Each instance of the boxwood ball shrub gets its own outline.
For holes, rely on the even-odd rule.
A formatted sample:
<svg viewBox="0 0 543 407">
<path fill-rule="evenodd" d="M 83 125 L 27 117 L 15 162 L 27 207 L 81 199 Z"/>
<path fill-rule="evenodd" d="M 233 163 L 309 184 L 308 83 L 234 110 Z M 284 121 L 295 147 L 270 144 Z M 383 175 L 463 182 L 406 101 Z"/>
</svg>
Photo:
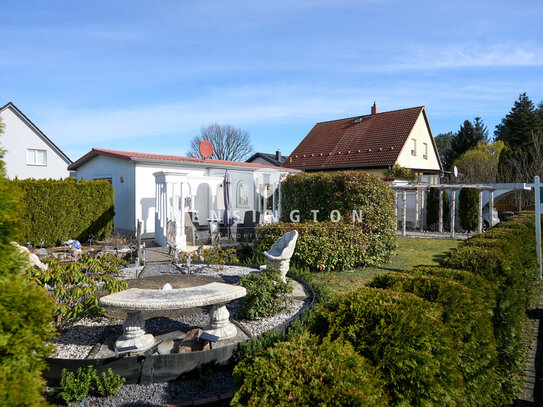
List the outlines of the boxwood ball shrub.
<svg viewBox="0 0 543 407">
<path fill-rule="evenodd" d="M 372 287 L 412 293 L 421 298 L 442 306 L 442 321 L 451 331 L 455 339 L 460 361 L 460 369 L 462 373 L 466 392 L 467 406 L 485 406 L 494 405 L 494 400 L 499 397 L 500 388 L 496 370 L 497 358 L 496 347 L 491 319 L 487 306 L 483 302 L 483 298 L 476 292 L 461 284 L 446 278 L 404 273 L 391 273 L 375 277 L 368 285 Z"/>
<path fill-rule="evenodd" d="M 51 322 L 53 305 L 43 289 L 25 280 L 23 273 L 28 261 L 10 244 L 17 238 L 20 225 L 20 206 L 19 199 L 20 193 L 11 182 L 7 180 L 3 161 L 1 161 L 4 151 L 0 150 L 0 320 L 0 406 L 39 406 L 47 404 L 42 396 L 46 386 L 41 374 L 46 367 L 45 358 L 51 353 L 52 348 L 48 341 L 54 334 Z M 2 130 L 0 122 L 0 135 Z"/>
<path fill-rule="evenodd" d="M 367 359 L 359 355 L 350 344 L 326 339 L 322 341 L 305 333 L 290 342 L 279 342 L 254 357 L 243 360 L 234 370 L 234 379 L 237 390 L 231 403 L 232 406 L 278 406 L 283 405 L 308 406 L 388 406 L 381 382 L 376 372 Z"/>
<path fill-rule="evenodd" d="M 376 367 L 383 380 L 387 392 L 393 404 L 400 405 L 422 405 L 457 406 L 466 404 L 462 375 L 459 368 L 459 358 L 455 340 L 449 328 L 442 323 L 442 308 L 411 294 L 372 288 L 364 288 L 338 297 L 316 309 L 310 324 L 310 332 L 331 340 L 339 340 L 351 343 L 359 354 L 369 359 L 372 365 Z"/>
<path fill-rule="evenodd" d="M 332 220 L 337 220 L 345 226 L 349 224 L 358 226 L 363 234 L 356 239 L 361 240 L 363 236 L 366 241 L 365 246 L 364 260 L 374 264 L 386 261 L 396 247 L 396 224 L 394 195 L 388 184 L 379 178 L 361 171 L 305 173 L 289 176 L 282 184 L 283 193 L 282 222 L 293 223 L 328 222 Z M 334 241 L 331 237 L 329 245 L 334 246 Z M 349 229 L 345 229 L 347 234 L 354 233 Z M 346 236 L 342 241 L 349 241 Z"/>
<path fill-rule="evenodd" d="M 459 210 L 460 225 L 464 230 L 471 231 L 477 230 L 478 226 L 478 213 L 479 197 L 479 193 L 476 189 L 472 188 L 462 188 L 460 191 L 458 200 Z"/>
<path fill-rule="evenodd" d="M 110 235 L 114 230 L 113 217 L 115 213 L 114 206 L 114 194 L 113 187 L 106 181 L 101 180 L 91 181 L 82 180 L 78 182 L 73 178 L 62 180 L 28 179 L 11 181 L 23 191 L 21 199 L 24 207 L 22 219 L 23 225 L 23 243 L 29 242 L 35 246 L 43 244 L 48 247 L 53 246 L 67 239 L 75 239 L 82 242 L 86 241 L 91 233 L 97 239 L 101 239 Z"/>
</svg>

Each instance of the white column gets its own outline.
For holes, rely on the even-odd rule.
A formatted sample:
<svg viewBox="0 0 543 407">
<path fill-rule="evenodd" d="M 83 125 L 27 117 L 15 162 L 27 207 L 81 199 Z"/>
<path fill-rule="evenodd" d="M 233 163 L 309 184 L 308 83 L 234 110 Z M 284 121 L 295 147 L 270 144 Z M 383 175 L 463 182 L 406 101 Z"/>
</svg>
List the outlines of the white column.
<svg viewBox="0 0 543 407">
<path fill-rule="evenodd" d="M 452 188 L 451 193 L 451 199 L 450 220 L 450 229 L 451 237 L 455 237 L 455 227 L 456 207 L 456 190 Z"/>
<path fill-rule="evenodd" d="M 406 236 L 406 211 L 407 213 L 406 206 L 406 190 L 403 190 L 402 193 L 402 236 Z"/>
<path fill-rule="evenodd" d="M 541 197 L 540 193 L 541 189 L 540 178 L 539 176 L 535 176 L 534 183 L 535 207 L 535 222 L 536 244 L 536 250 L 539 267 L 539 278 L 541 279 L 543 276 L 543 266 L 541 246 Z"/>
<path fill-rule="evenodd" d="M 439 192 L 439 204 L 438 223 L 438 228 L 439 233 L 443 233 L 443 190 L 440 189 Z"/>
<path fill-rule="evenodd" d="M 489 211 L 490 227 L 492 227 L 494 226 L 493 222 L 493 218 L 494 200 L 494 191 L 492 190 L 490 191 L 489 192 Z"/>
<path fill-rule="evenodd" d="M 272 187 L 273 192 L 272 203 L 272 213 L 275 220 L 277 214 L 276 209 L 276 188 L 274 183 Z"/>
<path fill-rule="evenodd" d="M 426 202 L 427 192 L 426 188 L 422 190 L 421 191 L 421 197 L 422 195 L 421 204 L 421 229 L 424 230 L 425 228 L 426 221 L 427 215 L 426 210 L 427 212 L 427 207 Z"/>
<path fill-rule="evenodd" d="M 282 186 L 281 180 L 279 180 L 278 189 L 278 218 L 279 222 L 281 220 L 282 210 Z"/>
<path fill-rule="evenodd" d="M 482 206 L 483 198 L 483 192 L 481 189 L 479 192 L 478 215 L 478 232 L 481 233 L 482 233 L 483 225 L 483 204 Z"/>
<path fill-rule="evenodd" d="M 415 212 L 414 229 L 417 230 L 419 226 L 419 191 L 417 187 L 415 190 Z"/>
</svg>

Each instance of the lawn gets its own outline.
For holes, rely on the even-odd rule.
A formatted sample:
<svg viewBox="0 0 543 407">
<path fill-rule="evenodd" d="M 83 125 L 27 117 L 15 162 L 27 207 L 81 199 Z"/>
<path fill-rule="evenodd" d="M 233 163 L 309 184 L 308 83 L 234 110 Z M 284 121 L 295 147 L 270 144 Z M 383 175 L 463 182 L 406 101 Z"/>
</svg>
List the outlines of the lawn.
<svg viewBox="0 0 543 407">
<path fill-rule="evenodd" d="M 338 294 L 353 290 L 363 285 L 377 275 L 386 273 L 392 271 L 405 271 L 416 265 L 438 265 L 439 260 L 449 251 L 455 248 L 461 242 L 456 240 L 438 239 L 406 238 L 398 238 L 398 248 L 388 263 L 382 266 L 357 269 L 350 272 L 335 272 L 319 273 L 315 276 L 320 279 L 331 289 L 333 293 Z"/>
</svg>

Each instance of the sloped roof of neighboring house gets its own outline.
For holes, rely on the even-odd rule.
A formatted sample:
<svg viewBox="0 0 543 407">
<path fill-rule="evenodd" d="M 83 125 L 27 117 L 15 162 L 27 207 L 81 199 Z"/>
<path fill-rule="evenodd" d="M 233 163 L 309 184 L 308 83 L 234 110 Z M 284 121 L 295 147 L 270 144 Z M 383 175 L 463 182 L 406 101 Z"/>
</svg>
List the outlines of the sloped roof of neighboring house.
<svg viewBox="0 0 543 407">
<path fill-rule="evenodd" d="M 279 162 L 276 158 L 276 154 L 272 154 L 266 153 L 256 152 L 258 153 L 253 154 L 250 158 L 245 161 L 247 162 L 251 162 L 255 159 L 257 158 L 261 158 L 273 165 L 278 166 L 279 166 L 285 162 L 287 158 L 287 156 L 280 155 L 280 159 Z"/>
<path fill-rule="evenodd" d="M 17 115 L 21 117 L 21 118 L 30 128 L 34 130 L 36 134 L 58 154 L 67 164 L 71 164 L 72 160 L 43 133 L 34 123 L 11 102 L 9 102 L 0 108 L 0 113 L 6 109 L 11 108 Z"/>
<path fill-rule="evenodd" d="M 282 167 L 310 170 L 358 168 L 384 168 L 395 164 L 418 118 L 422 113 L 430 132 L 424 106 L 359 116 L 325 122 L 317 123 L 284 163 Z M 434 151 L 437 155 L 437 148 L 433 142 Z"/>
<path fill-rule="evenodd" d="M 280 170 L 280 167 L 255 163 L 209 159 L 168 155 L 150 154 L 146 153 L 128 152 L 93 148 L 91 151 L 83 156 L 68 167 L 69 170 L 75 170 L 80 166 L 94 157 L 100 155 L 125 160 L 149 162 L 155 162 L 174 163 L 181 162 L 199 165 L 202 164 L 208 166 L 226 166 L 252 168 L 256 168 Z M 288 170 L 292 171 L 292 169 L 286 168 L 282 170 Z"/>
</svg>

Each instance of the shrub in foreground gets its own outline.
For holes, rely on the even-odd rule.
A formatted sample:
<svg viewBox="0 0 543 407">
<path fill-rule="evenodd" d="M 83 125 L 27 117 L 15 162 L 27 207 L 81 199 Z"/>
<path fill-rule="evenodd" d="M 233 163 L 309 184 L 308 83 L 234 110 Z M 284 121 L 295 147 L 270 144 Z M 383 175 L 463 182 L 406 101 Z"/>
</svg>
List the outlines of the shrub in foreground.
<svg viewBox="0 0 543 407">
<path fill-rule="evenodd" d="M 234 379 L 237 390 L 231 403 L 232 406 L 276 406 L 283 405 L 310 406 L 387 406 L 381 382 L 368 360 L 356 353 L 350 344 L 337 341 L 333 342 L 326 339 L 321 343 L 317 338 L 305 333 L 295 340 L 288 342 L 280 342 L 265 350 L 256 357 L 245 359 L 234 370 Z"/>
<path fill-rule="evenodd" d="M 371 288 L 364 288 L 336 298 L 316 309 L 309 327 L 312 332 L 328 339 L 345 341 L 351 343 L 359 354 L 369 359 L 381 375 L 388 393 L 396 405 L 425 405 L 456 406 L 465 404 L 464 386 L 459 368 L 459 361 L 454 339 L 450 331 L 443 323 L 440 307 L 423 300 L 411 294 Z"/>
<path fill-rule="evenodd" d="M 462 373 L 466 392 L 467 406 L 485 406 L 494 405 L 494 401 L 499 395 L 500 389 L 496 370 L 497 358 L 496 347 L 491 319 L 487 306 L 483 302 L 479 294 L 463 285 L 446 278 L 413 274 L 399 273 L 390 273 L 385 275 L 375 277 L 368 285 L 372 287 L 412 293 L 421 298 L 433 303 L 441 305 L 443 322 L 451 331 L 455 339 L 460 361 L 460 369 Z"/>
<path fill-rule="evenodd" d="M 272 268 L 267 268 L 258 273 L 250 274 L 237 283 L 247 289 L 247 295 L 240 299 L 240 306 L 239 313 L 241 318 L 252 319 L 262 317 L 267 317 L 276 314 L 287 307 L 289 300 L 288 294 L 292 292 L 293 289 L 291 281 L 284 282 L 281 278 L 281 274 L 280 270 Z"/>
</svg>

